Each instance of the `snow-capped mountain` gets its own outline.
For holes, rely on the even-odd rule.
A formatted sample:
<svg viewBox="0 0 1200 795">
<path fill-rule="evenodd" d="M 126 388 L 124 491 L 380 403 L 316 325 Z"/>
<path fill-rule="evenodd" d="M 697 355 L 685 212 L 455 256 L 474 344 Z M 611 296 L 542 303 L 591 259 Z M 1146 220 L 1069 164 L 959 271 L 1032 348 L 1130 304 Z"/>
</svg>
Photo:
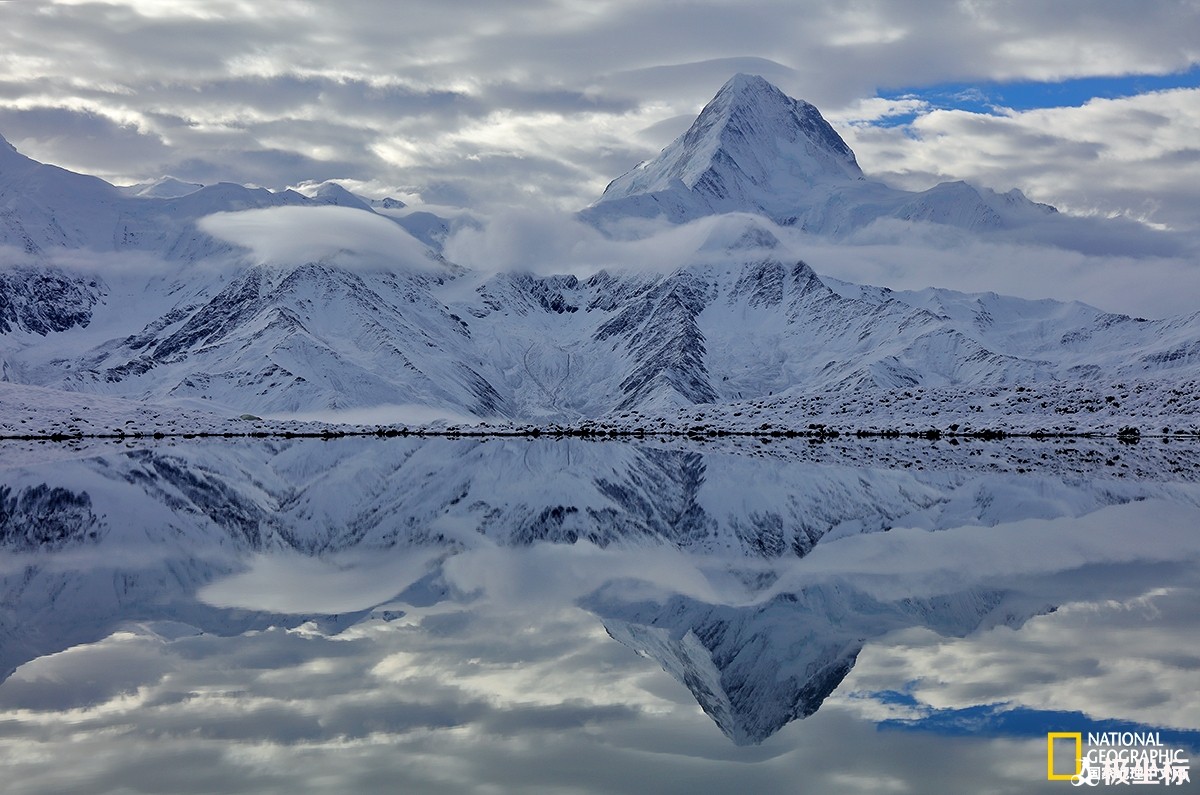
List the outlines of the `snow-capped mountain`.
<svg viewBox="0 0 1200 795">
<path fill-rule="evenodd" d="M 204 186 L 166 177 L 151 183 L 118 188 L 98 178 L 37 162 L 19 152 L 0 136 L 0 246 L 12 247 L 32 256 L 47 256 L 63 249 L 80 249 L 92 252 L 145 251 L 172 261 L 190 262 L 231 252 L 233 247 L 198 230 L 196 222 L 215 213 L 279 207 L 341 206 L 376 214 L 370 203 L 334 182 L 321 183 L 310 197 L 292 190 L 274 191 L 227 183 Z M 379 203 L 381 209 L 394 210 L 405 207 L 402 202 L 390 198 Z M 425 231 L 433 222 L 422 217 L 415 222 L 417 230 Z M 387 216 L 402 228 L 408 223 L 405 216 Z"/>
<path fill-rule="evenodd" d="M 706 215 L 675 249 L 679 265 L 612 268 L 586 277 L 474 272 L 444 260 L 437 247 L 450 229 L 443 219 L 382 201 L 377 208 L 333 182 L 316 186 L 312 196 L 218 183 L 171 199 L 129 195 L 101 180 L 39 163 L 0 143 L 0 245 L 6 246 L 0 278 L 0 376 L 8 381 L 152 401 L 182 401 L 235 413 L 279 413 L 408 403 L 473 416 L 559 421 L 807 394 L 854 394 L 865 401 L 908 388 L 972 388 L 1128 379 L 1173 385 L 1200 376 L 1200 314 L 1148 322 L 1083 305 L 931 290 L 908 293 L 825 280 L 780 242 L 774 221 L 832 232 L 887 216 L 973 228 L 1017 225 L 1050 212 L 1015 194 L 999 195 L 954 182 L 914 195 L 865 179 L 849 149 L 812 105 L 790 99 L 760 78 L 739 75 L 726 84 L 689 130 L 657 158 L 616 181 L 585 215 L 602 226 L 633 216 L 662 215 L 677 221 Z"/>
<path fill-rule="evenodd" d="M 774 217 L 788 214 L 796 196 L 815 189 L 860 181 L 864 178 L 853 153 L 812 104 L 790 98 L 762 78 L 739 74 L 724 85 L 688 130 L 656 157 L 610 183 L 600 202 L 631 201 L 635 196 L 641 206 L 657 200 L 676 221 L 699 214 L 757 210 Z"/>
<path fill-rule="evenodd" d="M 147 198 L 161 198 L 165 199 L 178 198 L 187 195 L 203 188 L 203 184 L 187 182 L 170 176 L 166 176 L 150 182 L 120 187 L 119 190 L 126 195 Z"/>
<path fill-rule="evenodd" d="M 813 233 L 841 236 L 884 217 L 946 224 L 971 230 L 1002 229 L 1035 222 L 1056 211 L 1052 207 L 1031 202 L 1016 189 L 1004 194 L 958 182 L 944 183 L 920 193 L 897 190 L 865 177 L 848 145 L 811 104 L 791 98 L 761 77 L 739 74 L 730 79 L 702 111 L 690 128 L 655 157 L 613 181 L 598 202 L 582 212 L 582 217 L 602 228 L 612 228 L 627 218 L 662 218 L 677 223 L 708 215 L 731 212 L 757 212 L 781 224 L 797 226 Z"/>
<path fill-rule="evenodd" d="M 214 246 L 200 244 L 194 221 L 216 212 L 297 204 L 310 204 L 310 200 L 292 191 L 274 192 L 226 183 L 204 187 L 179 196 L 130 195 L 103 180 L 31 160 L 0 137 L 0 245 L 12 247 L 32 256 L 45 255 L 65 248 L 102 252 L 138 250 L 150 251 L 169 258 L 190 261 L 216 253 Z"/>
</svg>

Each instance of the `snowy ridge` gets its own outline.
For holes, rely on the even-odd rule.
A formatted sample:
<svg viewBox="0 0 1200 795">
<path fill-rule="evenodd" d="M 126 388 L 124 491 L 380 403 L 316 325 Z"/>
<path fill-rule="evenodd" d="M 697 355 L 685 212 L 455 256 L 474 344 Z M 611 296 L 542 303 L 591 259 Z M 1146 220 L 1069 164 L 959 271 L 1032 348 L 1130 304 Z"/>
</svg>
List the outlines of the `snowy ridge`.
<svg viewBox="0 0 1200 795">
<path fill-rule="evenodd" d="M 151 182 L 119 187 L 119 191 L 128 196 L 165 199 L 180 198 L 205 187 L 201 184 L 187 182 L 170 176 L 166 176 Z"/>
<path fill-rule="evenodd" d="M 560 422 L 635 412 L 651 417 L 703 405 L 709 419 L 735 414 L 747 401 L 785 406 L 844 404 L 847 424 L 866 415 L 852 406 L 910 405 L 905 421 L 919 422 L 924 408 L 901 399 L 906 390 L 943 390 L 952 400 L 948 422 L 986 427 L 1002 421 L 995 395 L 1028 388 L 1020 414 L 1044 409 L 1036 427 L 1094 428 L 1094 418 L 1161 417 L 1170 427 L 1194 427 L 1196 406 L 1189 394 L 1167 394 L 1200 375 L 1200 316 L 1144 321 L 1079 305 L 932 290 L 909 294 L 829 286 L 807 266 L 762 249 L 729 251 L 726 264 L 690 265 L 671 272 L 602 272 L 586 279 L 505 274 L 483 278 L 448 267 L 432 272 L 353 271 L 328 262 L 286 268 L 253 266 L 213 285 L 167 279 L 75 279 L 54 270 L 12 271 L 0 317 L 9 330 L 0 337 L 0 368 L 6 380 L 142 400 L 191 402 L 229 413 L 280 413 L 389 404 L 427 405 L 482 418 Z M 1105 401 L 1113 384 L 1135 381 L 1146 399 Z M 1063 401 L 1071 392 L 1104 401 L 1101 415 Z M 822 407 L 799 417 L 830 416 Z M 766 232 L 749 221 L 746 234 Z"/>
<path fill-rule="evenodd" d="M 321 183 L 311 198 L 292 190 L 274 191 L 228 183 L 204 186 L 166 177 L 151 183 L 118 188 L 96 177 L 81 174 L 26 158 L 0 137 L 0 244 L 36 257 L 51 255 L 64 248 L 103 252 L 139 251 L 152 253 L 171 261 L 189 262 L 234 251 L 229 244 L 212 238 L 195 227 L 198 220 L 216 213 L 280 207 L 341 206 L 377 215 L 370 204 L 334 182 Z M 393 209 L 404 205 L 392 199 L 381 203 L 381 208 Z M 433 220 L 420 218 L 418 230 L 433 225 Z M 404 229 L 406 218 L 395 218 L 396 225 Z"/>
</svg>

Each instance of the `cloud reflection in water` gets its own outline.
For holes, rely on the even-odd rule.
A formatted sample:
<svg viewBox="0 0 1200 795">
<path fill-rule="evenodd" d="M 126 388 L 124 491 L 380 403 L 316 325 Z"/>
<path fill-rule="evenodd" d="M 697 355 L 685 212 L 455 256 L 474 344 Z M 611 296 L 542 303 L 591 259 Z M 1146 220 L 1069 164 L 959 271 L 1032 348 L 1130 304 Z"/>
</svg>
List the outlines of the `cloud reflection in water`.
<svg viewBox="0 0 1200 795">
<path fill-rule="evenodd" d="M 1037 472 L 1015 473 L 1020 446 L 929 451 L 920 470 L 897 462 L 925 452 L 905 443 L 846 451 L 792 447 L 574 444 L 568 464 L 560 442 L 345 441 L 190 444 L 4 470 L 3 481 L 13 495 L 45 483 L 87 497 L 104 530 L 52 552 L 3 551 L 2 656 L 15 671 L 0 687 L 0 756 L 13 792 L 114 792 L 137 785 L 154 791 L 471 791 L 489 783 L 507 791 L 584 786 L 587 791 L 731 791 L 792 792 L 800 779 L 820 791 L 965 790 L 984 778 L 996 791 L 1035 792 L 1044 778 L 1044 743 L 981 720 L 970 737 L 938 726 L 932 716 L 985 707 L 1043 710 L 1196 731 L 1199 650 L 1194 639 L 1200 516 L 1195 485 L 1177 474 L 1155 478 L 1157 448 L 1121 450 L 1131 476 L 1118 477 L 1086 456 L 1060 456 Z M 921 732 L 877 732 L 897 720 L 924 721 Z M 733 500 L 742 482 L 754 499 Z"/>
</svg>

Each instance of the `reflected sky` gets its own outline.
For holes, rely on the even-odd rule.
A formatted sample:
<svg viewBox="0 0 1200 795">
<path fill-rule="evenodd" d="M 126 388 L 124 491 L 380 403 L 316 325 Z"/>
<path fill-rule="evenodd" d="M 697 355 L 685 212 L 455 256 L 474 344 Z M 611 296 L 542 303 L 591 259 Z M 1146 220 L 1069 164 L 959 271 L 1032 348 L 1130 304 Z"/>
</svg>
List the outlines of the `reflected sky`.
<svg viewBox="0 0 1200 795">
<path fill-rule="evenodd" d="M 1045 780 L 1045 732 L 1147 727 L 1194 749 L 1200 741 L 1200 490 L 1194 480 L 1196 450 L 1185 446 L 1102 442 L 974 444 L 721 442 L 716 444 L 364 439 L 177 443 L 56 456 L 13 448 L 0 475 L 0 756 L 7 792 L 952 792 L 1052 792 L 1070 785 Z"/>
</svg>

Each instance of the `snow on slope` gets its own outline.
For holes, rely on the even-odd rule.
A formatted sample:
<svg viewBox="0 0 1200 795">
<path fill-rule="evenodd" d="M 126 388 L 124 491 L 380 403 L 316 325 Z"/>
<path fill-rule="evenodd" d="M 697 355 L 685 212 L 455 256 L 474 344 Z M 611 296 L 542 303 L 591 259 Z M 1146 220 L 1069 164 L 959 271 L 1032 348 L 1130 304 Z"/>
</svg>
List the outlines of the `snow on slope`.
<svg viewBox="0 0 1200 795">
<path fill-rule="evenodd" d="M 636 410 L 649 413 L 792 393 L 886 393 L 915 388 L 1037 387 L 1122 378 L 1181 380 L 1197 377 L 1200 316 L 1146 322 L 1074 304 L 930 291 L 912 294 L 827 285 L 805 264 L 791 259 L 761 220 L 729 215 L 693 256 L 702 263 L 663 273 L 651 270 L 605 271 L 585 279 L 517 274 L 477 275 L 431 260 L 434 270 L 345 266 L 335 261 L 289 266 L 245 266 L 215 280 L 197 280 L 177 271 L 151 276 L 114 274 L 108 283 L 70 283 L 77 294 L 91 296 L 85 317 L 60 312 L 47 319 L 29 313 L 37 280 L 12 278 L 2 317 L 16 318 L 0 340 L 0 360 L 7 380 L 148 400 L 180 400 L 238 413 L 292 412 L 400 403 L 430 405 L 481 416 L 565 421 Z M 82 303 L 65 289 L 59 293 L 72 307 Z"/>
<path fill-rule="evenodd" d="M 170 176 L 166 176 L 151 182 L 119 187 L 120 191 L 126 195 L 147 198 L 158 198 L 162 199 L 177 198 L 190 194 L 204 187 L 202 184 L 183 181 Z"/>
<path fill-rule="evenodd" d="M 189 297 L 169 311 L 73 357 L 63 357 L 21 369 L 31 381 L 51 386 L 154 400 L 191 400 L 256 413 L 401 403 L 449 405 L 493 415 L 502 410 L 502 400 L 472 368 L 465 330 L 444 307 L 429 298 L 427 283 L 444 277 L 427 273 L 355 272 L 315 263 L 286 270 L 257 266 L 237 273 L 208 293 Z"/>
<path fill-rule="evenodd" d="M 713 261 L 668 272 L 603 272 L 589 278 L 495 277 L 477 290 L 483 302 L 454 308 L 492 347 L 486 357 L 516 373 L 504 385 L 525 389 L 523 400 L 593 415 L 607 411 L 673 412 L 692 405 L 714 405 L 782 393 L 885 394 L 912 388 L 1005 388 L 1056 389 L 1064 383 L 1099 383 L 1103 379 L 1161 379 L 1166 383 L 1196 378 L 1198 361 L 1192 350 L 1200 333 L 1200 315 L 1150 322 L 1106 313 L 1085 305 L 933 291 L 917 296 L 874 290 L 831 290 L 807 265 L 790 260 L 761 221 L 728 216 L 712 233 L 721 243 L 721 256 L 713 260 L 711 251 L 697 251 L 696 259 Z M 520 334 L 524 341 L 506 353 L 491 341 Z M 533 363 L 546 369 L 521 383 L 521 369 Z"/>
<path fill-rule="evenodd" d="M 671 193 L 694 213 L 702 208 L 708 213 L 758 210 L 773 216 L 787 211 L 788 201 L 817 185 L 863 179 L 852 151 L 811 104 L 791 99 L 760 77 L 738 74 L 725 84 L 686 132 L 658 156 L 610 183 L 600 202 Z"/>
<path fill-rule="evenodd" d="M 150 400 L 185 400 L 237 413 L 289 412 L 401 403 L 426 404 L 483 416 L 563 421 L 636 410 L 651 413 L 794 393 L 884 394 L 908 389 L 1059 388 L 1061 384 L 1126 378 L 1180 380 L 1197 378 L 1200 316 L 1145 322 L 1079 305 L 932 290 L 913 294 L 854 288 L 833 281 L 834 290 L 802 262 L 789 261 L 763 222 L 731 215 L 712 231 L 722 250 L 700 250 L 695 258 L 709 261 L 663 274 L 652 271 L 602 272 L 586 279 L 509 274 L 482 276 L 443 265 L 440 272 L 355 268 L 319 263 L 288 267 L 249 267 L 209 285 L 178 277 L 112 279 L 84 324 L 46 335 L 17 327 L 0 339 L 0 357 L 8 380 Z M 17 296 L 35 282 L 22 279 Z M 38 302 L 8 300 L 14 308 Z"/>
</svg>

